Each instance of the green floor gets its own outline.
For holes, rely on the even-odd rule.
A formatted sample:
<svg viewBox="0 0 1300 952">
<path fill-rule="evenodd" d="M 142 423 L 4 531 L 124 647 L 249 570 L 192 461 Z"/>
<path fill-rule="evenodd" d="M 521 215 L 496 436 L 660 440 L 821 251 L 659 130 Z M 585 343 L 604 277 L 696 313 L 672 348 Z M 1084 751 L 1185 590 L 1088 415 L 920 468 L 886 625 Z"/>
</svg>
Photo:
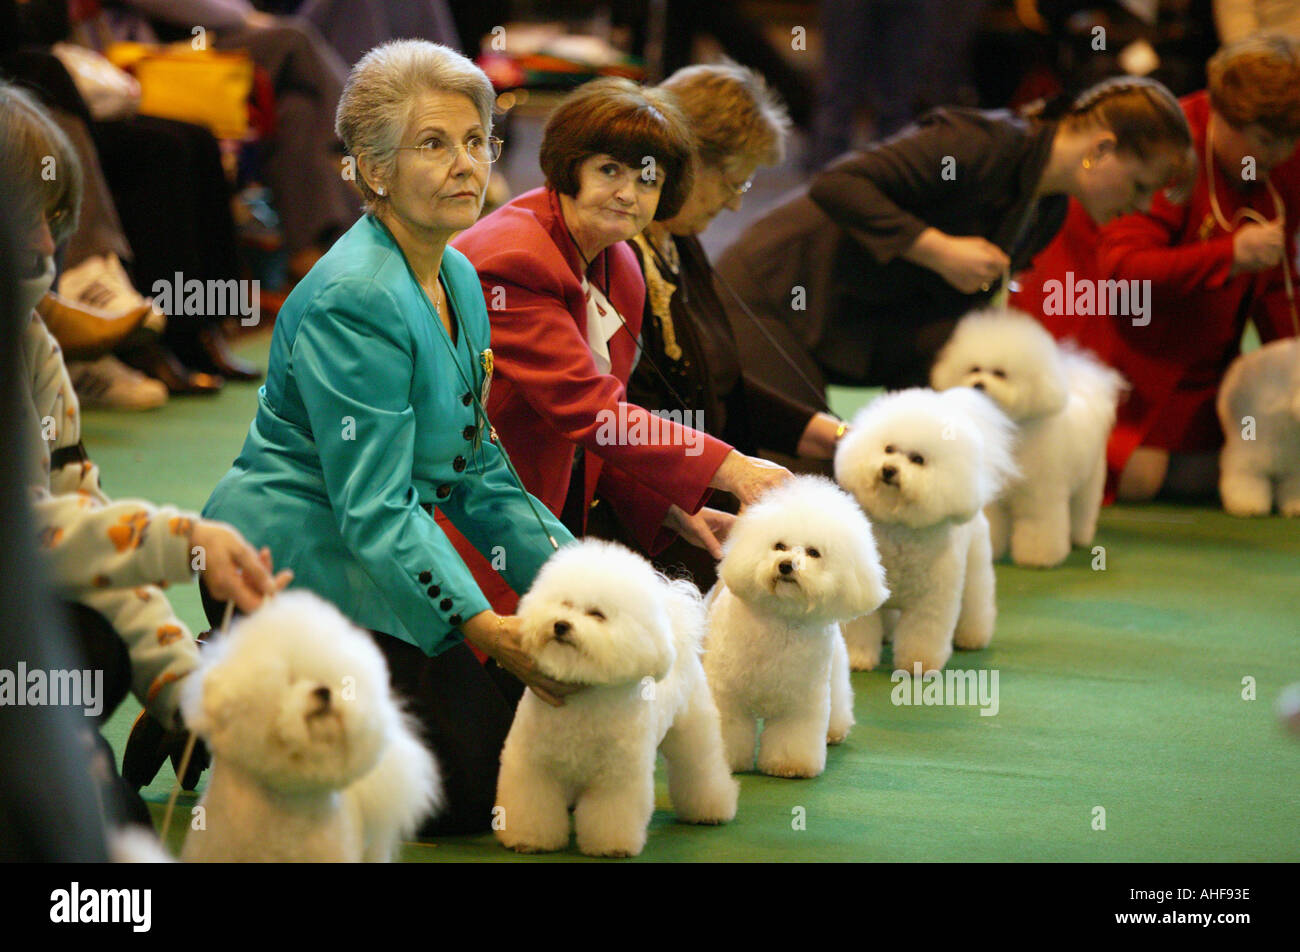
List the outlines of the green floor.
<svg viewBox="0 0 1300 952">
<path fill-rule="evenodd" d="M 986 718 L 974 707 L 908 707 L 891 704 L 891 682 L 882 671 L 854 675 L 858 724 L 844 746 L 832 750 L 824 777 L 796 782 L 745 774 L 738 819 L 722 829 L 675 824 L 662 783 L 643 861 L 941 860 L 1300 860 L 1300 740 L 1281 731 L 1273 709 L 1279 690 L 1300 678 L 1300 525 L 1279 518 L 1242 522 L 1211 509 L 1153 505 L 1105 510 L 1097 543 L 1105 548 L 1105 570 L 1093 570 L 1091 553 L 1076 550 L 1064 567 L 1046 572 L 998 566 L 1000 622 L 991 650 L 955 656 L 953 666 L 999 670 L 1000 711 Z M 86 443 L 102 467 L 107 492 L 198 508 L 239 449 L 256 400 L 255 388 L 244 384 L 211 399 L 189 398 L 149 414 L 86 413 Z M 518 859 L 486 836 L 407 846 L 404 859 L 502 861 Z M 179 615 L 198 629 L 202 620 L 195 587 L 170 591 Z M 119 754 L 137 707 L 127 703 L 107 731 Z M 167 766 L 145 796 L 161 805 L 170 789 L 173 775 Z M 836 408 L 848 412 L 861 394 L 836 393 Z M 266 337 L 247 345 L 246 355 L 264 360 Z M 1254 681 L 1256 700 L 1243 700 L 1243 680 Z M 571 851 L 549 859 L 582 859 Z"/>
</svg>

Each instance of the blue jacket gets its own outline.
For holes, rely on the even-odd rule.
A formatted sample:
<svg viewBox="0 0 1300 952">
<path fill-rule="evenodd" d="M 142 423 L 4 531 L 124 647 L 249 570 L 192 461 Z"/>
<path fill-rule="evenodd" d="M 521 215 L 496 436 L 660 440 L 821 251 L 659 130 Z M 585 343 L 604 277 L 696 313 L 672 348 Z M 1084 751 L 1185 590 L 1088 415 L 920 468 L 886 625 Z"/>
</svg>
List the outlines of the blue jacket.
<svg viewBox="0 0 1300 952">
<path fill-rule="evenodd" d="M 503 451 L 478 421 L 471 393 L 482 394 L 490 325 L 477 274 L 464 255 L 449 247 L 442 258 L 441 279 L 459 331 L 454 348 L 387 228 L 366 214 L 330 250 L 289 295 L 276 320 L 265 386 L 260 389 L 258 409 L 241 453 L 209 498 L 203 515 L 233 524 L 256 546 L 269 546 L 277 568 L 293 568 L 297 584 L 330 600 L 358 625 L 398 636 L 433 656 L 461 640 L 457 625 L 491 606 L 431 513 L 436 505 L 517 591 L 524 592 L 553 548 L 548 535 L 561 545 L 572 537 L 546 507 L 515 484 Z"/>
</svg>

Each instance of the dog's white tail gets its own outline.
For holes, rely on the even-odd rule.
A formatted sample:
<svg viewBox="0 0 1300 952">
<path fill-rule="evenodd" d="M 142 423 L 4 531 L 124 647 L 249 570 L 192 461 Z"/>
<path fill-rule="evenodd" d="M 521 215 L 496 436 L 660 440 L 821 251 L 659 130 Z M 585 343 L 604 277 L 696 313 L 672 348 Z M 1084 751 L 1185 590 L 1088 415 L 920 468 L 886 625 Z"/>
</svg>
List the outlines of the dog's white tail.
<svg viewBox="0 0 1300 952">
<path fill-rule="evenodd" d="M 667 607 L 675 638 L 677 650 L 681 651 L 685 648 L 697 653 L 701 650 L 707 620 L 704 600 L 694 583 L 685 579 L 668 579 L 667 586 L 671 593 Z"/>
<path fill-rule="evenodd" d="M 413 721 L 404 717 L 401 727 L 395 732 L 377 766 L 348 789 L 348 795 L 356 798 L 365 838 L 365 862 L 387 862 L 392 859 L 401 840 L 412 836 L 424 819 L 442 807 L 442 784 L 436 759 L 419 740 Z"/>
<path fill-rule="evenodd" d="M 1128 389 L 1128 384 L 1120 373 L 1104 364 L 1092 353 L 1074 346 L 1071 341 L 1061 341 L 1060 351 L 1068 382 L 1068 389 L 1071 394 L 1081 396 L 1088 410 L 1088 420 L 1096 424 L 1098 432 L 1109 433 L 1115 422 L 1117 407 L 1121 394 Z"/>
</svg>

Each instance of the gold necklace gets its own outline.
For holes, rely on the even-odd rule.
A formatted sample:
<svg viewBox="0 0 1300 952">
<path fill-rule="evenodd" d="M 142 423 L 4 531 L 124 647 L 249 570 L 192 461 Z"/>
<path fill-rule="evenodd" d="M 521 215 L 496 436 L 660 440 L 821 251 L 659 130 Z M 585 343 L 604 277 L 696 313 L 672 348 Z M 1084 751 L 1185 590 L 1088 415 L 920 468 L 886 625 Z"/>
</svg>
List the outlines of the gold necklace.
<svg viewBox="0 0 1300 952">
<path fill-rule="evenodd" d="M 1214 118 L 1211 114 L 1206 130 L 1205 161 L 1209 202 L 1216 223 L 1227 233 L 1232 234 L 1238 225 L 1246 220 L 1265 225 L 1272 224 L 1261 212 L 1249 207 L 1239 208 L 1230 223 L 1223 214 L 1217 199 L 1214 171 L 1214 159 L 1212 147 Z M 1283 229 L 1284 239 L 1281 263 L 1285 289 L 1294 333 L 1300 337 L 1300 321 L 1288 259 L 1285 238 L 1285 206 L 1270 178 L 1266 175 L 1263 180 L 1273 202 L 1277 221 Z"/>
</svg>

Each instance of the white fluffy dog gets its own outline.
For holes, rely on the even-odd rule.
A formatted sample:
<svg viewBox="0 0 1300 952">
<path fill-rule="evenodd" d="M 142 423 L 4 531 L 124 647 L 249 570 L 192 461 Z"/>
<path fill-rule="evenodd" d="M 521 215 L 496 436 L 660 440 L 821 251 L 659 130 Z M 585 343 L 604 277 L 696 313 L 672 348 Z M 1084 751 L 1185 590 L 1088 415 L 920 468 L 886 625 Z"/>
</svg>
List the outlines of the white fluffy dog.
<svg viewBox="0 0 1300 952">
<path fill-rule="evenodd" d="M 875 610 L 889 595 L 869 524 L 852 498 L 826 479 L 804 475 L 770 491 L 741 515 L 728 533 L 717 584 L 710 595 L 710 627 L 703 663 L 720 712 L 728 760 L 734 772 L 753 768 L 758 718 L 764 720 L 756 763 L 762 773 L 786 777 L 813 777 L 825 770 L 826 744 L 843 742 L 854 722 L 848 656 L 838 623 Z"/>
<path fill-rule="evenodd" d="M 991 642 L 997 612 L 988 523 L 982 511 L 1016 470 L 1011 454 L 1013 424 L 991 401 L 972 389 L 960 388 L 944 392 L 915 388 L 881 396 L 861 410 L 835 453 L 835 477 L 852 494 L 871 520 L 891 593 L 881 610 L 843 626 L 852 667 L 867 671 L 879 664 L 882 640 L 892 630 L 895 668 L 911 674 L 916 663 L 925 671 L 942 669 L 954 648 L 981 649 Z"/>
<path fill-rule="evenodd" d="M 642 851 L 653 809 L 656 748 L 666 756 L 669 793 L 679 821 L 714 825 L 734 819 L 739 791 L 724 761 L 716 709 L 698 657 L 705 618 L 699 592 L 690 582 L 666 580 L 642 557 L 615 543 L 591 539 L 563 547 L 546 562 L 517 608 L 523 626 L 522 645 L 547 677 L 589 686 L 566 697 L 563 707 L 548 706 L 529 690 L 521 700 L 502 753 L 497 795 L 499 841 L 520 852 L 555 851 L 569 845 L 571 807 L 578 847 L 585 855 L 634 856 Z"/>
<path fill-rule="evenodd" d="M 961 319 L 932 369 L 932 385 L 940 391 L 963 385 L 984 391 L 1016 424 L 1018 431 L 1015 454 L 1020 473 L 987 509 L 994 559 L 1000 558 L 1009 550 L 1016 565 L 1042 567 L 1058 566 L 1069 555 L 1071 544 L 1085 546 L 1093 541 L 1106 478 L 1106 448 L 1124 379 L 1089 353 L 1058 344 L 1041 324 L 1028 314 L 1010 308 L 976 312 Z"/>
<path fill-rule="evenodd" d="M 1218 396 L 1217 410 L 1226 439 L 1220 462 L 1220 492 L 1226 512 L 1236 516 L 1268 516 L 1275 504 L 1283 515 L 1300 518 L 1300 339 L 1290 338 L 1269 343 L 1237 358 L 1227 371 Z"/>
<path fill-rule="evenodd" d="M 205 649 L 200 668 L 188 677 L 181 696 L 186 723 L 206 741 L 213 758 L 209 784 L 199 806 L 203 823 L 192 823 L 181 856 L 184 861 L 255 861 L 390 861 L 401 843 L 436 806 L 442 792 L 436 762 L 415 735 L 391 693 L 386 662 L 375 644 L 332 606 L 306 590 L 281 593 Z"/>
</svg>

